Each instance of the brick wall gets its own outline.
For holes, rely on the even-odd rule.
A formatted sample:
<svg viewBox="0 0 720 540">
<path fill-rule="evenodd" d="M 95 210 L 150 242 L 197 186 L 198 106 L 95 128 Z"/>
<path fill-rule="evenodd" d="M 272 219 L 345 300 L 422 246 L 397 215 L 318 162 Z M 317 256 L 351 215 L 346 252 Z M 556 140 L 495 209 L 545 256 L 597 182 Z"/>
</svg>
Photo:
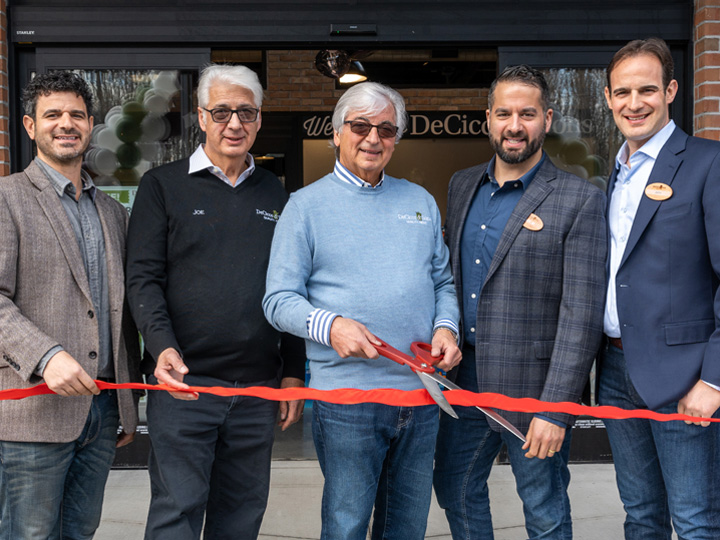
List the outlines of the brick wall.
<svg viewBox="0 0 720 540">
<path fill-rule="evenodd" d="M 694 51 L 694 132 L 698 136 L 716 140 L 720 140 L 720 0 L 695 0 Z"/>
<path fill-rule="evenodd" d="M 6 0 L 0 0 L 0 175 L 6 175 L 10 173 L 9 147 L 9 125 L 8 121 L 9 115 L 8 65 L 8 49 L 6 8 L 7 4 Z"/>
<path fill-rule="evenodd" d="M 268 78 L 266 95 L 263 105 L 263 111 L 331 111 L 344 90 L 335 88 L 335 81 L 319 73 L 315 67 L 314 61 L 317 50 L 278 50 L 267 52 L 267 68 Z M 399 91 L 406 99 L 407 110 L 439 111 L 446 110 L 484 110 L 487 106 L 487 89 L 400 89 Z"/>
</svg>

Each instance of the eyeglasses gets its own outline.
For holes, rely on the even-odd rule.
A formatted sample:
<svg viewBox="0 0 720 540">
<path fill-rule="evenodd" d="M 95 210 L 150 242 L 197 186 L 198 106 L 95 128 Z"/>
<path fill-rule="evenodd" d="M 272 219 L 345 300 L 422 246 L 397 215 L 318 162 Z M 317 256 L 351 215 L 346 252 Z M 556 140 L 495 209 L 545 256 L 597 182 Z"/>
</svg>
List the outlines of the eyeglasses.
<svg viewBox="0 0 720 540">
<path fill-rule="evenodd" d="M 379 138 L 394 138 L 398 131 L 398 127 L 388 123 L 383 123 L 378 125 L 374 125 L 364 121 L 352 120 L 350 121 L 344 121 L 343 124 L 350 124 L 350 128 L 353 133 L 365 137 L 371 132 L 372 128 L 376 128 Z"/>
<path fill-rule="evenodd" d="M 229 109 L 224 107 L 209 109 L 202 107 L 202 109 L 210 113 L 214 122 L 219 123 L 229 123 L 233 114 L 237 114 L 238 119 L 242 123 L 251 123 L 256 121 L 258 117 L 259 109 L 254 108 Z"/>
</svg>

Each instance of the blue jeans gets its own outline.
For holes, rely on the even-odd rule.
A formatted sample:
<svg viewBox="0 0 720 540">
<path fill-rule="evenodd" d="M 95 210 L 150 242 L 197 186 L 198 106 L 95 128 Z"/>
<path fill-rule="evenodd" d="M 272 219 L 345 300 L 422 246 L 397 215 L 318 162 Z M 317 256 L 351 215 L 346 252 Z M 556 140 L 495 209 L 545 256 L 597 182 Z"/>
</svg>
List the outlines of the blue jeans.
<svg viewBox="0 0 720 540">
<path fill-rule="evenodd" d="M 320 466 L 325 478 L 322 503 L 322 540 L 365 540 L 372 510 L 375 505 L 372 529 L 372 540 L 422 540 L 425 533 L 432 492 L 432 464 L 438 424 L 438 407 L 434 405 L 418 407 L 397 407 L 371 403 L 351 405 L 341 405 L 317 401 L 313 405 L 313 436 Z"/>
<path fill-rule="evenodd" d="M 84 540 L 92 538 L 100 522 L 105 485 L 115 454 L 119 416 L 115 391 L 104 391 L 94 397 L 85 427 L 77 440 L 67 443 L 0 442 L 0 539 L 44 540 Z"/>
<path fill-rule="evenodd" d="M 146 540 L 198 540 L 204 529 L 204 540 L 240 540 L 257 538 L 266 507 L 269 490 L 272 446 L 278 406 L 276 402 L 252 397 L 224 397 L 202 394 L 197 401 L 178 400 L 162 390 L 148 393 L 147 409 L 148 429 L 151 442 L 149 469 L 151 484 L 151 499 L 145 534 Z M 184 379 L 189 385 L 235 387 L 260 386 L 278 387 L 278 380 L 263 381 L 255 383 L 231 383 L 211 377 L 188 375 Z M 152 376 L 148 379 L 154 384 L 157 380 Z"/>
<path fill-rule="evenodd" d="M 567 495 L 570 475 L 567 465 L 572 430 L 567 430 L 565 440 L 560 451 L 547 459 L 525 458 L 521 441 L 507 431 L 497 432 L 491 429 L 486 416 L 474 407 L 455 407 L 460 418 L 456 420 L 444 415 L 441 419 L 435 460 L 434 485 L 438 503 L 445 511 L 454 540 L 490 540 L 494 538 L 487 481 L 493 464 L 504 442 L 507 447 L 518 494 L 522 500 L 527 534 L 530 540 L 539 539 L 571 540 L 572 528 L 569 499 Z"/>
<path fill-rule="evenodd" d="M 671 521 L 680 540 L 700 539 L 713 540 L 720 538 L 720 507 L 717 500 L 720 483 L 720 463 L 717 459 L 719 431 L 717 423 L 705 428 L 678 421 L 663 422 L 640 419 L 605 420 L 614 460 L 619 491 L 626 513 L 624 528 L 626 540 L 670 540 L 672 531 Z M 599 377 L 599 403 L 627 409 L 647 409 L 646 405 L 633 386 L 626 368 L 624 352 L 609 344 L 604 352 L 602 366 Z M 677 413 L 677 401 L 661 408 L 656 412 Z"/>
</svg>

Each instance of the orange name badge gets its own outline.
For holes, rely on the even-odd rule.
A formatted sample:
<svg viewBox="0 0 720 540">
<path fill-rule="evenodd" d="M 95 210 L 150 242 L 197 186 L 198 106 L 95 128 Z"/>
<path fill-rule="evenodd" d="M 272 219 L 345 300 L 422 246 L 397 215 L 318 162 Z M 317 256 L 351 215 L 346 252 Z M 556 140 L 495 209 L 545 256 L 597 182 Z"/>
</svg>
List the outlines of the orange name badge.
<svg viewBox="0 0 720 540">
<path fill-rule="evenodd" d="M 531 231 L 540 231 L 544 227 L 544 223 L 540 217 L 533 213 L 531 213 L 523 224 L 523 227 Z"/>
<path fill-rule="evenodd" d="M 664 183 L 653 183 L 648 185 L 645 189 L 645 193 L 647 197 L 653 200 L 658 201 L 664 201 L 668 199 L 673 195 L 673 191 L 671 187 Z"/>
</svg>

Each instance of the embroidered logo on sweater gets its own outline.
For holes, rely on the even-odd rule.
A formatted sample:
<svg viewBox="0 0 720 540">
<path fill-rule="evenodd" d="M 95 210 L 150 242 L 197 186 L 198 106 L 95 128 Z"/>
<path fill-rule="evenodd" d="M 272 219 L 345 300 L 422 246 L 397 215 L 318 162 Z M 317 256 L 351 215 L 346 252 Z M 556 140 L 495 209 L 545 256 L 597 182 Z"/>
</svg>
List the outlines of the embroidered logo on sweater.
<svg viewBox="0 0 720 540">
<path fill-rule="evenodd" d="M 275 210 L 269 212 L 265 210 L 256 209 L 256 215 L 259 215 L 263 217 L 263 219 L 270 221 L 277 222 L 280 216 L 279 212 Z"/>
<path fill-rule="evenodd" d="M 425 216 L 423 216 L 421 212 L 417 211 L 416 210 L 415 215 L 409 213 L 403 214 L 398 214 L 398 219 L 410 224 L 418 224 L 427 225 L 432 223 L 432 218 Z"/>
</svg>

